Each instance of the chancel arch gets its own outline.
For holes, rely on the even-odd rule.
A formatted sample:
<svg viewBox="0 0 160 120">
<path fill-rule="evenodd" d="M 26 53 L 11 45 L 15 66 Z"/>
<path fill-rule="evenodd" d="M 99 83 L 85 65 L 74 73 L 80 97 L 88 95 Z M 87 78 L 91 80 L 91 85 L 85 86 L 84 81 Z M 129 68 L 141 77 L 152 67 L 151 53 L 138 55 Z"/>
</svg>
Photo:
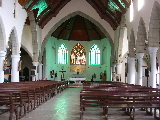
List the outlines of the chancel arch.
<svg viewBox="0 0 160 120">
<path fill-rule="evenodd" d="M 77 16 L 75 15 L 79 15 L 87 19 L 93 23 L 102 31 L 109 42 L 109 43 L 111 47 L 112 48 L 113 48 L 113 41 L 111 37 L 105 28 L 97 21 L 88 15 L 80 11 L 75 11 L 77 12 L 74 12 L 68 15 L 60 20 L 59 21 L 59 22 L 54 25 L 48 33 L 44 39 L 41 46 L 41 51 L 42 51 L 44 50 L 46 43 L 52 34 L 60 25 L 64 23 L 64 21 L 65 21 L 71 18 L 72 17 Z M 42 54 L 40 56 L 42 57 L 43 52 L 40 53 Z M 113 51 L 111 48 L 112 51 L 110 52 L 114 52 Z"/>
</svg>

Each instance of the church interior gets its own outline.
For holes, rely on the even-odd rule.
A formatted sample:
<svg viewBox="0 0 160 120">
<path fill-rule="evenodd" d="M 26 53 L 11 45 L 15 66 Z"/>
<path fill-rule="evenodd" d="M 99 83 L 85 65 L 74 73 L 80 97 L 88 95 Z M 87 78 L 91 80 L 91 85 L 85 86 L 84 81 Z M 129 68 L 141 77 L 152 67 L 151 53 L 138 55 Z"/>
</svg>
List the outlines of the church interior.
<svg viewBox="0 0 160 120">
<path fill-rule="evenodd" d="M 0 120 L 19 120 L 73 120 L 127 120 L 129 119 L 144 120 L 160 119 L 160 101 L 159 97 L 160 91 L 160 51 L 159 47 L 160 41 L 160 0 L 69 0 L 0 0 Z M 43 112 L 47 113 L 43 116 Z"/>
</svg>

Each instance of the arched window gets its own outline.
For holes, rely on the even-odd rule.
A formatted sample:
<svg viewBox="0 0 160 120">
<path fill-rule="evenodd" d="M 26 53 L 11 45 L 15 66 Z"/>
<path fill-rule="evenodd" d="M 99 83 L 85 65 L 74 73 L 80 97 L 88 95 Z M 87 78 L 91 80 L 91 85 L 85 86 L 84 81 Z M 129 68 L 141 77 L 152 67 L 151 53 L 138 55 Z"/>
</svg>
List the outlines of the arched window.
<svg viewBox="0 0 160 120">
<path fill-rule="evenodd" d="M 83 46 L 79 43 L 78 43 L 72 48 L 70 60 L 70 64 L 77 65 L 85 65 L 86 63 L 86 52 Z"/>
<path fill-rule="evenodd" d="M 144 4 L 144 0 L 138 0 L 138 11 L 140 11 Z"/>
<path fill-rule="evenodd" d="M 131 0 L 130 11 L 130 22 L 134 21 L 133 20 L 134 14 L 133 4 L 132 0 Z"/>
<path fill-rule="evenodd" d="M 95 44 L 90 48 L 89 57 L 89 64 L 92 65 L 99 65 L 100 63 L 100 50 L 96 44 Z"/>
<path fill-rule="evenodd" d="M 58 64 L 67 64 L 68 58 L 67 60 L 68 53 L 67 49 L 65 45 L 66 44 L 61 44 L 61 45 L 58 50 Z"/>
</svg>

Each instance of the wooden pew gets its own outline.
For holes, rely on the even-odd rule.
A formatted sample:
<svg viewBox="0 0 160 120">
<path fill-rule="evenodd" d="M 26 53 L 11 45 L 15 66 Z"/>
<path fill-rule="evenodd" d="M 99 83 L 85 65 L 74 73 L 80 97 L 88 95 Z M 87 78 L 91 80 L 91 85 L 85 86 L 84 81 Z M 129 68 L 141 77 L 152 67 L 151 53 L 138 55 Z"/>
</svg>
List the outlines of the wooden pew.
<svg viewBox="0 0 160 120">
<path fill-rule="evenodd" d="M 13 119 L 13 115 L 15 111 L 16 119 L 17 120 L 18 120 L 18 107 L 14 104 L 13 97 L 12 93 L 1 93 L 0 96 L 0 110 L 2 115 L 4 112 L 8 112 L 9 110 L 10 115 L 9 116 L 9 120 L 12 120 Z"/>
<path fill-rule="evenodd" d="M 153 107 L 155 112 L 156 109 L 160 109 L 160 103 L 159 96 L 160 90 L 158 89 L 140 86 L 138 85 L 128 85 L 122 84 L 122 86 L 118 85 L 114 85 L 110 83 L 107 85 L 103 84 L 102 86 L 100 85 L 96 85 L 93 87 L 88 87 L 89 82 L 88 84 L 87 82 L 87 87 L 84 87 L 80 94 L 80 119 L 82 119 L 83 113 L 85 107 L 102 107 L 105 115 L 105 118 L 108 119 L 108 112 L 109 108 L 122 108 L 126 110 L 125 112 L 130 115 L 130 118 L 134 120 L 135 114 L 135 109 L 138 108 L 145 108 L 147 111 L 146 112 L 151 114 L 152 109 Z M 155 113 L 154 111 L 154 118 L 160 119 L 160 117 L 157 117 Z M 146 109 L 150 109 L 150 111 L 149 111 Z"/>
</svg>

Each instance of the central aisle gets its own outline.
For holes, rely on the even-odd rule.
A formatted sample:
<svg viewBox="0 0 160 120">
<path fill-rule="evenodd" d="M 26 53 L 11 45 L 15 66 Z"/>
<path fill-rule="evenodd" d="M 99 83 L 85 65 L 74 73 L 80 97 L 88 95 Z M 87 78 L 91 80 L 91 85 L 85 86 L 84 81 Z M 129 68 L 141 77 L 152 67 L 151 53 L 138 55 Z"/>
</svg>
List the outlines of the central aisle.
<svg viewBox="0 0 160 120">
<path fill-rule="evenodd" d="M 81 88 L 67 88 L 67 89 L 60 93 L 56 95 L 51 99 L 44 103 L 34 110 L 28 113 L 22 118 L 19 120 L 81 120 L 79 119 L 80 113 L 80 107 L 79 109 L 80 103 L 80 91 L 83 89 Z M 103 120 L 105 119 L 102 111 L 102 108 L 98 108 L 94 107 L 95 108 L 86 108 L 86 111 L 85 111 L 83 116 L 83 120 Z M 109 120 L 130 120 L 128 115 L 124 114 L 124 111 L 123 111 L 119 109 L 110 109 L 109 114 Z M 137 110 L 135 119 L 138 120 L 154 120 L 153 116 L 151 116 L 147 115 L 144 111 L 138 110 Z M 0 120 L 4 120 L 5 119 L 1 119 L 0 117 Z M 75 87 L 77 86 L 72 86 Z"/>
<path fill-rule="evenodd" d="M 67 89 L 63 91 L 63 92 L 56 95 L 51 99 L 46 102 L 31 112 L 26 114 L 21 120 L 79 120 L 79 106 L 80 100 L 79 98 L 80 94 L 79 94 L 82 88 L 67 88 Z"/>
</svg>

